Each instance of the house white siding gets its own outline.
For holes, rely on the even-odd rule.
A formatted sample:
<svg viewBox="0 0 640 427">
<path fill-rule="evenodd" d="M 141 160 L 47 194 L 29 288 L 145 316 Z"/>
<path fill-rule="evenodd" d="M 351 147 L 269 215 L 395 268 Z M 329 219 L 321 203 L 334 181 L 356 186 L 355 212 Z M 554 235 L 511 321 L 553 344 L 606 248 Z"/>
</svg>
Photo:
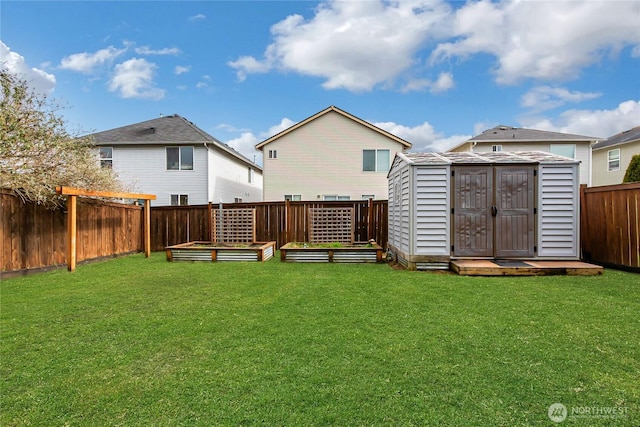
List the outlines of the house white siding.
<svg viewBox="0 0 640 427">
<path fill-rule="evenodd" d="M 204 146 L 194 146 L 193 170 L 166 170 L 166 146 L 142 146 L 118 145 L 113 147 L 113 170 L 117 173 L 120 180 L 132 191 L 156 195 L 158 199 L 151 201 L 152 206 L 163 206 L 171 204 L 171 194 L 177 194 L 188 195 L 189 204 L 204 204 L 208 203 L 207 192 L 207 182 L 208 178 L 207 171 L 208 156 Z"/>
<path fill-rule="evenodd" d="M 249 182 L 249 170 L 250 166 L 239 162 L 230 156 L 220 152 L 209 149 L 208 155 L 210 167 L 209 170 L 209 180 L 208 201 L 215 203 L 221 202 L 230 203 L 238 199 L 244 202 L 257 202 L 262 201 L 262 185 L 263 181 L 261 171 L 257 170 L 253 167 L 252 182 Z"/>
<path fill-rule="evenodd" d="M 264 201 L 282 201 L 286 195 L 300 195 L 302 200 L 321 200 L 326 196 L 345 196 L 353 200 L 360 200 L 366 195 L 371 195 L 376 199 L 386 199 L 388 195 L 387 170 L 373 171 L 363 171 L 363 149 L 389 150 L 389 163 L 393 160 L 396 153 L 402 151 L 402 145 L 386 136 L 336 112 L 331 111 L 266 144 L 263 149 L 264 191 Z M 269 151 L 277 153 L 273 159 L 269 155 Z"/>
<path fill-rule="evenodd" d="M 579 224 L 580 220 L 579 201 L 579 190 L 576 184 L 578 173 L 578 165 L 568 165 L 540 164 L 538 170 L 538 257 L 551 259 L 568 258 L 579 258 Z"/>
<path fill-rule="evenodd" d="M 450 166 L 435 166 L 433 167 L 414 167 L 414 195 L 415 247 L 411 249 L 414 254 L 421 255 L 450 255 L 450 223 L 449 219 L 450 205 L 449 191 L 450 181 Z"/>
</svg>

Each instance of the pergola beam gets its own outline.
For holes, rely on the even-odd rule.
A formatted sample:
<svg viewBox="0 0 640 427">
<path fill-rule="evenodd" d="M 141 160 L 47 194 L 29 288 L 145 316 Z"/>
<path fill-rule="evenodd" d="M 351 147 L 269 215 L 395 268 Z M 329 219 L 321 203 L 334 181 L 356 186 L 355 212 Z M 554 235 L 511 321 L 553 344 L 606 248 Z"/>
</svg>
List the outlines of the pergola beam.
<svg viewBox="0 0 640 427">
<path fill-rule="evenodd" d="M 55 193 L 67 196 L 68 222 L 67 259 L 68 271 L 74 271 L 76 267 L 77 247 L 76 237 L 77 233 L 77 220 L 76 216 L 77 208 L 77 196 L 113 198 L 124 199 L 140 199 L 144 200 L 144 242 L 145 256 L 149 257 L 151 252 L 150 225 L 150 200 L 156 200 L 156 195 L 150 194 L 98 191 L 81 189 L 69 187 L 58 186 Z"/>
</svg>

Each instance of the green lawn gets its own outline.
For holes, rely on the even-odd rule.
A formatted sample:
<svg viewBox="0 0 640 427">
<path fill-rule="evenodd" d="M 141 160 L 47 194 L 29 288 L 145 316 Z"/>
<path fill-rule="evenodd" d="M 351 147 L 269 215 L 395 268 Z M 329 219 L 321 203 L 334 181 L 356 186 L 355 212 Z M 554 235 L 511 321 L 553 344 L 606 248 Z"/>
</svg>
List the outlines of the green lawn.
<svg viewBox="0 0 640 427">
<path fill-rule="evenodd" d="M 546 414 L 551 403 L 564 403 L 570 416 L 562 425 L 640 425 L 640 276 L 611 270 L 594 277 L 469 278 L 443 273 L 398 271 L 387 265 L 306 264 L 282 263 L 276 258 L 264 263 L 167 263 L 162 252 L 148 259 L 138 255 L 78 267 L 73 274 L 64 270 L 2 281 L 0 285 L 0 425 L 71 426 L 97 425 L 192 426 L 226 425 L 507 426 L 555 425 Z M 611 408 L 625 415 L 607 419 L 583 414 L 586 408 Z"/>
</svg>

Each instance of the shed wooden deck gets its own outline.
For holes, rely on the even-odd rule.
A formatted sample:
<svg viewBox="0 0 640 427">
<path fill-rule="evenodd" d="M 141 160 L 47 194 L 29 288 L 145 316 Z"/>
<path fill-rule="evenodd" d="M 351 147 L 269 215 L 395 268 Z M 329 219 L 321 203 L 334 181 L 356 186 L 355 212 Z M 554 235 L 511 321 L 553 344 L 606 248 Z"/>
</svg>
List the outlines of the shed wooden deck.
<svg viewBox="0 0 640 427">
<path fill-rule="evenodd" d="M 452 260 L 450 264 L 451 270 L 459 275 L 480 276 L 522 276 L 545 275 L 581 275 L 583 276 L 603 274 L 603 267 L 578 261 L 539 261 L 527 260 L 523 261 L 517 260 L 502 261 L 498 260 L 476 260 L 467 259 L 463 260 Z"/>
</svg>

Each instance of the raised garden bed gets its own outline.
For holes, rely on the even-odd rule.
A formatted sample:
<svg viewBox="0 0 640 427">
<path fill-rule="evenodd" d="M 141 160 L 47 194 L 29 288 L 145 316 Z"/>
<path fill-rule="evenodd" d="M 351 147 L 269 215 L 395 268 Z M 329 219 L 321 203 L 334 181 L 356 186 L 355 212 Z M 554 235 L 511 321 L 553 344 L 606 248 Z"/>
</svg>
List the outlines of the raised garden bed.
<svg viewBox="0 0 640 427">
<path fill-rule="evenodd" d="M 280 248 L 281 261 L 286 262 L 323 262 L 346 263 L 378 263 L 383 262 L 383 248 L 376 243 L 348 244 L 336 244 L 332 243 L 318 244 L 290 242 Z"/>
<path fill-rule="evenodd" d="M 203 241 L 195 241 L 166 247 L 166 255 L 168 261 L 203 261 L 207 262 L 230 261 L 265 261 L 273 257 L 275 252 L 275 242 L 233 243 L 214 243 Z"/>
</svg>

